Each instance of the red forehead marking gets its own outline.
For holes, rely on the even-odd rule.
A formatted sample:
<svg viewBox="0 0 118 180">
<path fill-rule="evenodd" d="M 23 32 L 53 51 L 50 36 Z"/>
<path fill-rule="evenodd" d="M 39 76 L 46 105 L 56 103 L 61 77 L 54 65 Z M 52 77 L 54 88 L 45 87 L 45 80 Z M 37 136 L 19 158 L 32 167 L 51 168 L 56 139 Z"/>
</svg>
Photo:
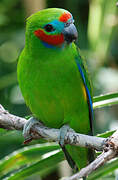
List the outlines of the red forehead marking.
<svg viewBox="0 0 118 180">
<path fill-rule="evenodd" d="M 65 22 L 69 21 L 67 20 L 70 19 L 72 17 L 70 13 L 67 13 L 65 12 L 60 16 L 59 21 Z"/>
<path fill-rule="evenodd" d="M 62 33 L 58 35 L 49 35 L 45 33 L 42 29 L 38 29 L 40 30 L 36 30 L 34 33 L 39 39 L 51 45 L 61 45 L 64 41 L 64 37 Z"/>
</svg>

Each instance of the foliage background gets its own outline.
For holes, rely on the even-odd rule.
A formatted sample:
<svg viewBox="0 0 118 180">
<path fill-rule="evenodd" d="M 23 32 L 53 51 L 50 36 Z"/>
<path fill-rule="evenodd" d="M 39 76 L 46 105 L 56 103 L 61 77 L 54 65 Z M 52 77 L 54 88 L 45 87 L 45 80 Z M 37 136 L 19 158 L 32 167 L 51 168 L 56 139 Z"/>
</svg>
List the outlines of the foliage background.
<svg viewBox="0 0 118 180">
<path fill-rule="evenodd" d="M 0 3 L 0 104 L 1 104 L 12 113 L 23 117 L 30 114 L 29 110 L 26 106 L 23 99 L 18 86 L 16 73 L 17 61 L 19 55 L 24 46 L 25 42 L 25 22 L 27 17 L 36 11 L 48 7 L 59 7 L 67 9 L 73 14 L 77 28 L 79 33 L 78 44 L 82 52 L 80 53 L 86 58 L 91 76 L 92 81 L 93 85 L 93 93 L 95 97 L 101 94 L 118 91 L 118 7 L 116 7 L 116 1 L 108 0 L 89 0 L 91 1 L 83 0 L 39 0 L 9 0 L 1 0 Z M 112 130 L 118 127 L 118 104 L 113 106 L 109 106 L 98 109 L 95 110 L 94 133 L 96 134 L 104 132 L 107 130 Z M 0 159 L 17 149 L 23 148 L 23 140 L 22 136 L 20 132 L 7 132 L 1 129 L 0 134 Z M 60 172 L 54 169 L 47 173 L 46 172 L 42 179 L 58 179 L 60 176 Z M 38 143 L 34 141 L 29 145 Z M 35 178 L 39 179 L 39 176 L 35 176 Z"/>
</svg>

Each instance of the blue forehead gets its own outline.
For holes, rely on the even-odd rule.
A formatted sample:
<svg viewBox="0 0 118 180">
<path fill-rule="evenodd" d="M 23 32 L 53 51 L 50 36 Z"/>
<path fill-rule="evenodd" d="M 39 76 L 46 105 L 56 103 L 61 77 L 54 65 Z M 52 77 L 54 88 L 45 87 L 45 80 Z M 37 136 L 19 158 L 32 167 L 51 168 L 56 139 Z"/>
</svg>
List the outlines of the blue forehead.
<svg viewBox="0 0 118 180">
<path fill-rule="evenodd" d="M 61 32 L 62 31 L 64 27 L 64 23 L 57 20 L 54 20 L 48 24 L 52 24 L 54 28 L 59 29 L 57 30 Z"/>
</svg>

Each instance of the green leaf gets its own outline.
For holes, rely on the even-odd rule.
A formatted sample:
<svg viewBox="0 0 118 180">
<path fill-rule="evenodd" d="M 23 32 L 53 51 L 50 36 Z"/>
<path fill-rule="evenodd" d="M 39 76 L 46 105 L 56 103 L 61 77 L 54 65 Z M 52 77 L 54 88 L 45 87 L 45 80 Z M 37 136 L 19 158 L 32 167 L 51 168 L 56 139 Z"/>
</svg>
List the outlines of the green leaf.
<svg viewBox="0 0 118 180">
<path fill-rule="evenodd" d="M 59 150 L 60 149 L 58 144 L 54 143 L 47 143 L 43 144 L 30 146 L 28 146 L 17 151 L 15 151 L 11 154 L 7 156 L 3 159 L 0 162 L 0 177 L 1 177 L 9 173 L 15 171 L 13 170 L 17 170 L 25 166 L 28 166 L 41 160 L 42 160 L 42 156 L 45 155 L 45 154 L 55 150 Z"/>
<path fill-rule="evenodd" d="M 93 97 L 93 102 L 98 102 L 104 100 L 110 99 L 113 98 L 117 98 L 118 97 L 118 93 L 109 93 L 107 94 Z"/>
<path fill-rule="evenodd" d="M 115 131 L 115 130 L 111 131 L 106 131 L 105 133 L 99 134 L 98 133 L 97 137 L 101 137 L 106 138 L 111 136 Z"/>
<path fill-rule="evenodd" d="M 106 164 L 95 171 L 90 175 L 88 176 L 87 180 L 94 180 L 99 179 L 104 176 L 108 174 L 109 173 L 113 172 L 114 170 L 118 168 L 118 159 L 115 160 L 111 162 Z"/>
<path fill-rule="evenodd" d="M 118 93 L 108 93 L 110 94 L 100 95 L 102 96 L 97 96 L 93 98 L 93 107 L 94 109 L 102 107 L 109 106 L 116 104 L 118 104 Z"/>
<path fill-rule="evenodd" d="M 54 167 L 60 162 L 64 160 L 64 155 L 62 151 L 61 150 L 57 150 L 50 153 L 54 153 L 52 155 L 48 154 L 47 158 L 45 153 L 45 157 L 38 162 L 31 165 L 27 167 L 22 169 L 18 172 L 14 173 L 11 177 L 7 178 L 10 180 L 22 179 L 23 177 L 23 179 L 29 177 L 30 175 L 38 173 L 40 176 L 42 172 L 46 169 L 48 169 Z"/>
<path fill-rule="evenodd" d="M 6 135 L 8 132 L 8 130 L 1 128 L 0 129 L 0 136 Z"/>
</svg>

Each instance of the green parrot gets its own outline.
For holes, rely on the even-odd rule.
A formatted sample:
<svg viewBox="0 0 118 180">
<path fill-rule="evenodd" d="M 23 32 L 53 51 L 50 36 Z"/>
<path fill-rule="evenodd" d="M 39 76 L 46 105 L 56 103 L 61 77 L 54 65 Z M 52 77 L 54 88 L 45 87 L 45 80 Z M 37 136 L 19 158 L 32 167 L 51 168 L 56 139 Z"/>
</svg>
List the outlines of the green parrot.
<svg viewBox="0 0 118 180">
<path fill-rule="evenodd" d="M 76 28 L 74 24 L 74 20 L 72 14 L 66 10 L 58 8 L 48 8 L 40 11 L 32 15 L 27 19 L 26 28 L 26 41 L 25 46 L 19 58 L 17 72 L 18 80 L 20 88 L 25 100 L 27 105 L 30 109 L 33 114 L 33 117 L 41 122 L 46 126 L 52 128 L 61 128 L 62 135 L 59 136 L 64 137 L 64 131 L 67 132 L 66 127 L 72 128 L 75 132 L 92 135 L 92 121 L 93 117 L 92 98 L 92 94 L 91 85 L 84 61 L 81 57 L 79 50 L 74 43 L 78 36 Z M 62 137 L 62 143 L 60 142 L 62 148 L 65 153 L 65 155 L 72 168 L 78 167 L 79 171 L 82 167 L 86 166 L 91 159 L 93 159 L 93 155 L 92 150 L 80 147 L 69 145 L 64 145 Z M 29 133 L 28 128 L 31 128 L 32 123 L 29 120 L 27 127 L 24 129 L 25 135 Z"/>
</svg>

